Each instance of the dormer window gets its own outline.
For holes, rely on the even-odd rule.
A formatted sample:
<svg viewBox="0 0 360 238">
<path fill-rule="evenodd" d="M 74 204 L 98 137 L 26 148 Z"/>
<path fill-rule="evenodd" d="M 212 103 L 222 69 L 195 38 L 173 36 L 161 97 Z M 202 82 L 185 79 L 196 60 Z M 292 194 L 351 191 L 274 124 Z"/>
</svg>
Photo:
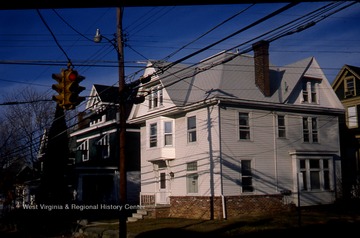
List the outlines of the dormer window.
<svg viewBox="0 0 360 238">
<path fill-rule="evenodd" d="M 345 78 L 344 82 L 345 98 L 346 98 L 350 97 L 355 96 L 355 78 L 353 77 L 348 77 L 346 78 Z"/>
<path fill-rule="evenodd" d="M 302 84 L 302 101 L 303 103 L 307 103 L 318 104 L 318 81 L 320 81 L 320 79 L 316 79 L 304 78 Z"/>
<path fill-rule="evenodd" d="M 163 105 L 163 90 L 161 86 L 155 86 L 150 89 L 150 92 L 148 98 L 148 103 L 149 109 L 152 109 L 157 108 Z"/>
</svg>

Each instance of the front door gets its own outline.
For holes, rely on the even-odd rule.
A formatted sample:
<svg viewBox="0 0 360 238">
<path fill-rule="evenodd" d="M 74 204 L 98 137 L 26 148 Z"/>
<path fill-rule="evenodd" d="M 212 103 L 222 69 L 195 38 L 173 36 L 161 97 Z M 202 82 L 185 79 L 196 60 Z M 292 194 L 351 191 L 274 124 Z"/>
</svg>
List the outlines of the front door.
<svg viewBox="0 0 360 238">
<path fill-rule="evenodd" d="M 159 175 L 158 190 L 157 203 L 162 204 L 167 204 L 169 203 L 168 198 L 169 195 L 168 190 L 168 183 L 167 176 L 165 170 L 161 170 L 163 171 L 159 171 Z"/>
</svg>

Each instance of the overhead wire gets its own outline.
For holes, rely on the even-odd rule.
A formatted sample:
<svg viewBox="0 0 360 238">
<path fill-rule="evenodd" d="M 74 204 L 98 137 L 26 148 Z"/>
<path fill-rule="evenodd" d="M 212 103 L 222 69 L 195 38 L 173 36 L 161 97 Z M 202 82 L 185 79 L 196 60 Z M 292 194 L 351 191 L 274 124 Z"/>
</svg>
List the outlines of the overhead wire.
<svg viewBox="0 0 360 238">
<path fill-rule="evenodd" d="M 216 25 L 191 41 L 179 48 L 178 49 L 162 59 L 163 61 L 167 61 L 176 54 L 190 45 L 199 40 L 205 36 L 212 32 L 221 26 L 230 21 L 236 17 L 250 9 L 252 7 L 256 5 L 257 4 L 251 4 L 251 5 L 240 11 Z"/>
<path fill-rule="evenodd" d="M 166 87 L 168 87 L 177 83 L 187 78 L 192 77 L 197 74 L 209 69 L 214 68 L 214 67 L 228 62 L 241 55 L 249 52 L 252 51 L 252 46 L 248 46 L 250 47 L 246 48 L 227 58 L 217 62 L 211 62 L 211 64 L 207 66 L 202 67 L 201 71 L 199 70 L 191 74 L 180 79 L 167 84 Z M 182 71 L 186 70 L 195 66 L 211 60 L 214 58 L 219 56 L 219 54 L 212 56 L 202 61 L 191 65 L 175 72 L 174 72 L 162 77 L 162 79 L 164 79 L 172 76 Z M 271 30 L 247 41 L 229 49 L 222 52 L 220 53 L 224 54 L 234 49 L 239 47 L 250 43 L 257 39 L 259 39 L 264 36 L 270 33 L 274 30 Z M 152 74 L 155 75 L 162 74 L 166 69 L 171 68 L 172 65 L 175 65 L 181 62 L 180 60 L 177 61 L 166 66 L 159 69 L 154 73 Z M 346 6 L 341 8 L 343 9 L 342 10 L 353 5 L 355 3 L 351 3 Z M 277 37 L 272 39 L 268 39 L 268 41 L 273 41 L 279 39 L 279 37 Z M 279 29 L 283 27 L 288 25 L 288 23 L 287 23 L 275 29 Z M 280 33 L 282 37 L 286 36 L 286 32 L 284 33 Z M 332 14 L 334 14 L 338 12 L 339 11 L 333 11 Z M 186 56 L 181 59 L 189 58 Z M 292 24 L 295 21 L 291 21 Z M 319 8 L 318 10 L 320 9 L 321 10 L 323 8 Z"/>
<path fill-rule="evenodd" d="M 56 37 L 51 29 L 45 20 L 41 13 L 39 9 L 36 9 L 37 12 L 39 16 L 46 28 L 47 28 L 49 32 L 52 36 L 54 41 L 58 47 L 63 53 L 67 59 L 70 64 L 71 62 L 71 60 L 67 54 L 58 41 Z"/>
</svg>

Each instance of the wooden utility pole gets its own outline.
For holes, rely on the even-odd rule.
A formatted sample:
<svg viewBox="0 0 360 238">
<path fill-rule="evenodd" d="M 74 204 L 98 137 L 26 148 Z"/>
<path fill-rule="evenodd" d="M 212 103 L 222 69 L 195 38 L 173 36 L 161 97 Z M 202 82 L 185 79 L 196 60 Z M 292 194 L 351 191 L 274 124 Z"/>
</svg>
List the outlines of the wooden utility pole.
<svg viewBox="0 0 360 238">
<path fill-rule="evenodd" d="M 119 83 L 119 94 L 120 98 L 119 109 L 120 118 L 119 127 L 119 162 L 120 186 L 120 194 L 119 192 L 120 200 L 120 205 L 123 207 L 120 211 L 119 224 L 119 238 L 127 238 L 126 212 L 124 207 L 127 201 L 127 182 L 125 156 L 126 134 L 126 110 L 125 103 L 126 105 L 124 94 L 125 96 L 125 83 L 124 60 L 122 30 L 122 25 L 123 7 L 118 7 L 117 10 L 117 53 L 118 61 Z"/>
</svg>

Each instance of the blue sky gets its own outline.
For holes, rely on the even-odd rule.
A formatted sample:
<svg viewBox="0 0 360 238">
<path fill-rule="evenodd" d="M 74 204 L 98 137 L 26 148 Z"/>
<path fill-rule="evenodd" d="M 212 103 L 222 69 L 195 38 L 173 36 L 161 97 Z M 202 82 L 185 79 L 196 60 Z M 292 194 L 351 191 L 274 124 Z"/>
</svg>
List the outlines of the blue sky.
<svg viewBox="0 0 360 238">
<path fill-rule="evenodd" d="M 277 3 L 266 4 L 262 3 L 254 5 L 249 4 L 221 5 L 138 7 L 128 7 L 124 9 L 123 24 L 126 42 L 124 50 L 125 72 L 129 79 L 141 77 L 141 70 L 148 59 L 162 59 L 227 19 L 246 9 L 228 22 L 173 56 L 168 61 L 174 61 L 202 48 L 225 37 L 287 4 Z M 36 11 L 37 10 L 0 10 L 0 103 L 4 101 L 4 95 L 18 93 L 26 87 L 32 87 L 42 92 L 49 100 L 54 93 L 50 86 L 55 83 L 50 74 L 60 72 L 61 68 L 66 68 L 66 56 L 58 46 Z M 116 32 L 116 8 L 85 9 L 77 8 L 75 9 L 42 9 L 40 12 L 61 46 L 71 60 L 77 70 L 86 78 L 81 84 L 87 88 L 81 95 L 88 96 L 92 84 L 117 85 L 118 73 L 116 66 L 116 52 L 110 43 L 105 40 L 97 45 L 92 40 L 97 28 L 101 29 L 101 33 L 109 39 L 113 39 Z M 325 19 L 314 26 L 303 31 L 271 42 L 270 47 L 270 62 L 278 66 L 286 65 L 311 56 L 315 57 L 331 83 L 344 63 L 360 67 L 360 4 L 356 4 Z M 260 24 L 229 39 L 194 57 L 189 59 L 184 63 L 195 63 L 218 52 L 229 49 L 305 14 L 329 2 L 306 2 L 298 5 Z"/>
</svg>

